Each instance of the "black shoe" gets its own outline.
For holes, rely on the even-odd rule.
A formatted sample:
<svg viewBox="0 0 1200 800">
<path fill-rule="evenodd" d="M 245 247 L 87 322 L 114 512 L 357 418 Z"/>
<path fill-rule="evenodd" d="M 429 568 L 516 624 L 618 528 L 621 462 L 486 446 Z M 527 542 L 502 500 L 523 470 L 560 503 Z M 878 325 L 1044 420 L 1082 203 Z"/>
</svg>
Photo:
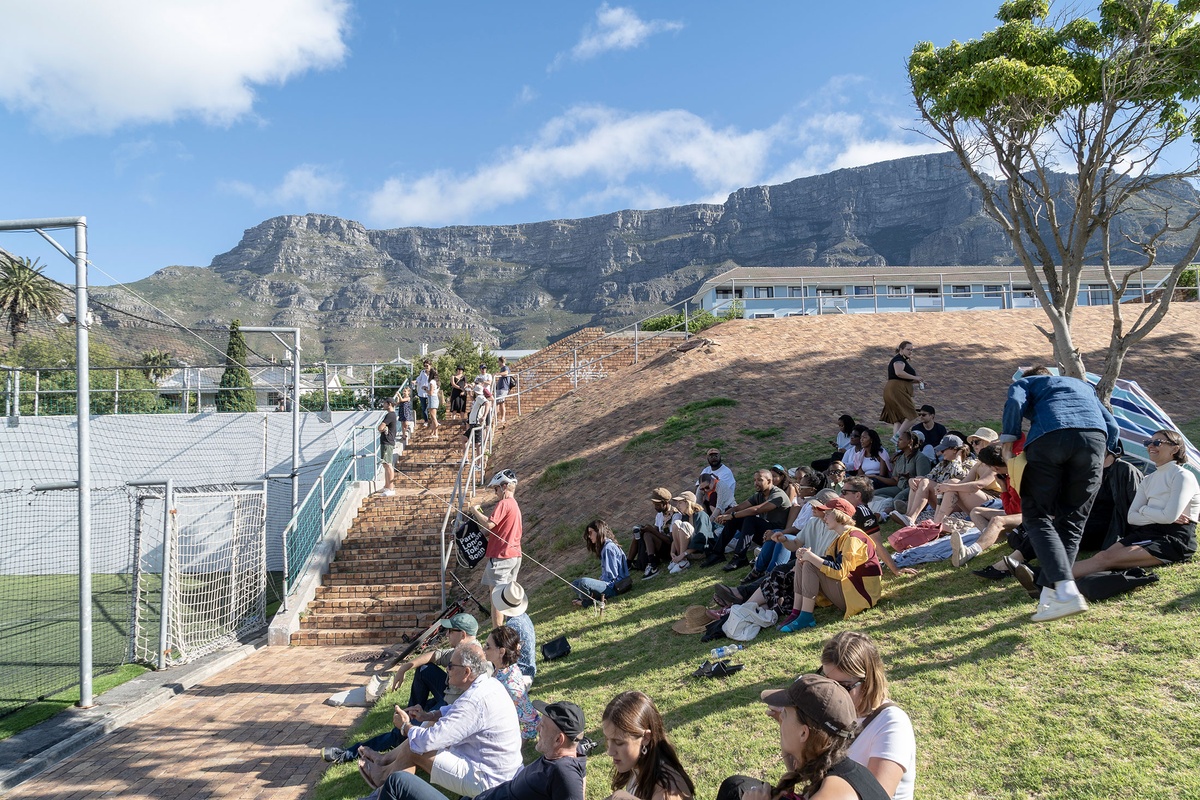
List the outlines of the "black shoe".
<svg viewBox="0 0 1200 800">
<path fill-rule="evenodd" d="M 1026 591 L 1031 598 L 1038 599 L 1041 595 L 1041 588 L 1037 585 L 1035 576 L 1032 570 L 1025 564 L 1017 561 L 1010 556 L 1006 556 L 1002 559 L 1009 568 L 1013 575 Z"/>
<path fill-rule="evenodd" d="M 710 555 L 702 562 L 701 567 L 706 568 L 710 567 L 722 562 L 724 560 L 724 556 L 718 552 Z"/>
<path fill-rule="evenodd" d="M 322 756 L 325 761 L 335 764 L 345 763 L 354 760 L 354 756 L 346 749 L 334 747 L 327 747 L 322 750 Z"/>
<path fill-rule="evenodd" d="M 744 556 L 737 556 L 722 569 L 727 572 L 731 572 L 749 566 L 749 560 Z"/>
<path fill-rule="evenodd" d="M 712 666 L 711 677 L 726 677 L 740 671 L 744 668 L 744 664 L 730 664 L 728 659 L 725 659 Z"/>
<path fill-rule="evenodd" d="M 590 754 L 597 746 L 597 742 L 589 737 L 584 737 L 577 741 L 577 745 L 576 752 L 578 757 L 587 758 Z"/>
<path fill-rule="evenodd" d="M 976 576 L 990 580 L 996 581 L 1011 577 L 1012 573 L 1000 570 L 991 565 L 981 569 L 972 571 Z"/>
</svg>

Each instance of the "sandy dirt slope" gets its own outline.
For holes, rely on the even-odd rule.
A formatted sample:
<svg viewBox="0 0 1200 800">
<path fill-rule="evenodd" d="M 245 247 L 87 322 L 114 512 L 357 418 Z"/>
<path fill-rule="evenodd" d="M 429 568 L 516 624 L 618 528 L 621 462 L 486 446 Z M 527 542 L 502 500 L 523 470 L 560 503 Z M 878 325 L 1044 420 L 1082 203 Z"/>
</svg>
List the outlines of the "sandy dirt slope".
<svg viewBox="0 0 1200 800">
<path fill-rule="evenodd" d="M 626 542 L 630 525 L 647 519 L 649 490 L 658 484 L 676 491 L 691 487 L 704 462 L 702 447 L 713 441 L 723 442 L 724 460 L 739 473 L 770 451 L 779 452 L 833 436 L 837 416 L 844 413 L 874 425 L 882 405 L 881 393 L 888 361 L 901 338 L 917 344 L 912 364 L 928 384 L 916 397 L 937 407 L 940 420 L 999 420 L 1009 378 L 1019 366 L 1050 361 L 1052 348 L 1034 325 L 1046 323 L 1039 308 L 1007 311 L 827 316 L 728 322 L 700 334 L 712 342 L 684 352 L 671 352 L 598 383 L 587 384 L 539 411 L 509 424 L 499 435 L 492 468 L 514 468 L 522 480 L 518 495 L 526 520 L 526 550 L 555 569 L 586 558 L 578 534 L 589 519 L 606 517 Z M 1180 425 L 1200 414 L 1200 303 L 1181 303 L 1127 361 L 1121 377 L 1138 381 Z M 701 434 L 626 452 L 625 445 L 636 434 L 657 429 L 681 405 L 713 397 L 736 398 L 738 406 L 711 410 L 715 423 Z M 1079 310 L 1076 340 L 1093 372 L 1101 368 L 1112 319 L 1108 308 Z M 538 489 L 537 478 L 549 465 L 584 457 L 587 465 L 555 489 Z M 779 435 L 761 440 L 738 430 L 783 428 Z M 549 576 L 529 565 L 523 581 L 536 586 Z"/>
</svg>

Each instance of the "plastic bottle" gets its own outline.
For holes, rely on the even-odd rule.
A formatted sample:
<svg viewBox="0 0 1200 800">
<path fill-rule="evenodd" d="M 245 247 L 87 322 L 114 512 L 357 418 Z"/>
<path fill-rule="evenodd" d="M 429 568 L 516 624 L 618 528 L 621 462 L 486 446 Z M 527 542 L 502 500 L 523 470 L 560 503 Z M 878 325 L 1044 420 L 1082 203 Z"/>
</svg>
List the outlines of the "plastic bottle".
<svg viewBox="0 0 1200 800">
<path fill-rule="evenodd" d="M 718 660 L 730 657 L 737 652 L 745 649 L 743 645 L 737 644 L 732 644 L 721 647 L 715 648 L 710 651 L 710 658 L 714 660 Z"/>
</svg>

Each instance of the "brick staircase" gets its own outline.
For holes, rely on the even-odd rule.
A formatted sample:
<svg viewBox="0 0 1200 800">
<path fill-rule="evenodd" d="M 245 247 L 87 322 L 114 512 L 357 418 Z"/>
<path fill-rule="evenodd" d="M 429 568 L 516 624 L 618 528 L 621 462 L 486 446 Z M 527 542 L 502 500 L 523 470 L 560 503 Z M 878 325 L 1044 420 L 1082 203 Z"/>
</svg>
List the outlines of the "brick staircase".
<svg viewBox="0 0 1200 800">
<path fill-rule="evenodd" d="M 634 347 L 635 333 L 629 330 L 606 337 L 602 328 L 584 328 L 521 360 L 515 367 L 518 387 L 521 391 L 520 408 L 522 415 L 530 413 L 575 389 L 576 384 L 603 379 L 623 368 L 652 359 L 683 341 L 683 334 L 671 332 L 656 334 L 639 332 Z M 516 409 L 516 401 L 511 396 L 508 401 L 510 414 Z"/>
<path fill-rule="evenodd" d="M 438 563 L 441 527 L 446 509 L 446 497 L 454 483 L 463 446 L 462 424 L 442 423 L 439 441 L 429 441 L 427 430 L 418 427 L 414 441 L 400 457 L 394 497 L 368 496 L 364 501 L 331 567 L 292 640 L 292 645 L 383 645 L 399 642 L 403 634 L 422 628 L 441 607 Z"/>
</svg>

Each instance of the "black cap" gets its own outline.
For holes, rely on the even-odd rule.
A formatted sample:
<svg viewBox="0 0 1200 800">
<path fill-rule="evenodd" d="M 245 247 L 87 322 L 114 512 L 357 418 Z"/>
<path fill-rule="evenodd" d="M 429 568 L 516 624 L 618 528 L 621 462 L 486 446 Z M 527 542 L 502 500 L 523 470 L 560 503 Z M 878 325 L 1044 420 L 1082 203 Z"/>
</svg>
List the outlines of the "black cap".
<svg viewBox="0 0 1200 800">
<path fill-rule="evenodd" d="M 537 711 L 546 716 L 562 731 L 569 741 L 574 741 L 580 737 L 586 729 L 583 710 L 577 705 L 566 701 L 548 703 L 535 699 L 532 704 Z"/>
</svg>

